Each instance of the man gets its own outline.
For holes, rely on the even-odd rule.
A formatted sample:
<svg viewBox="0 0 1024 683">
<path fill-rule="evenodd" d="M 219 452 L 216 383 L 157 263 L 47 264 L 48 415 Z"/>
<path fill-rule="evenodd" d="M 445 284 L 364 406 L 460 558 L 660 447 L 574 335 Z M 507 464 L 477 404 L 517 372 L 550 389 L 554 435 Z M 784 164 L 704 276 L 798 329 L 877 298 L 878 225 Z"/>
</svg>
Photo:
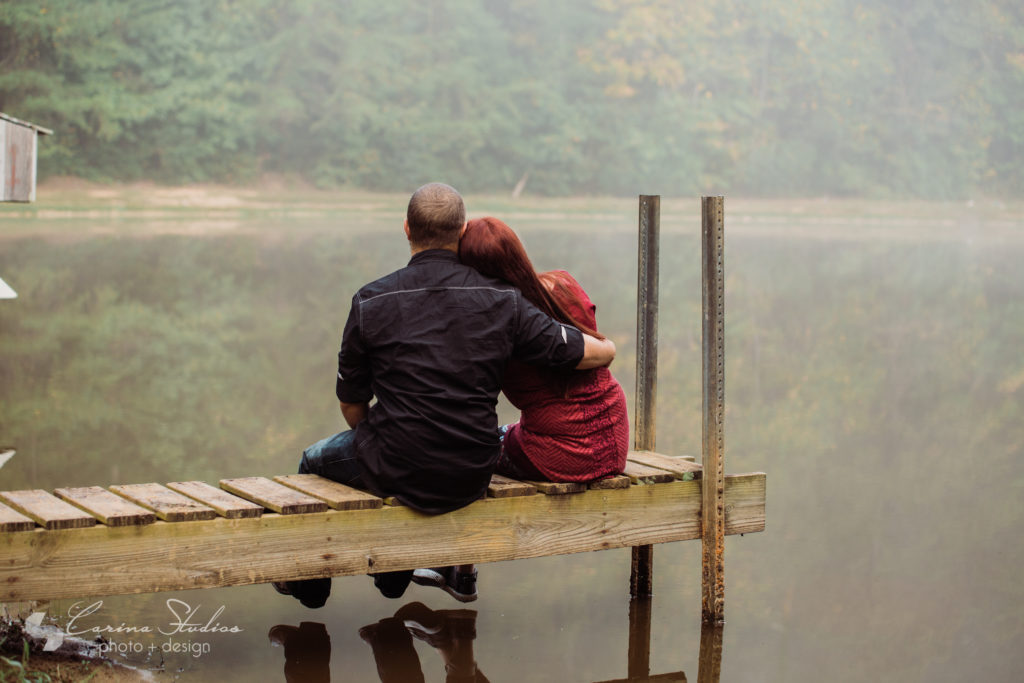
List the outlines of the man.
<svg viewBox="0 0 1024 683">
<path fill-rule="evenodd" d="M 599 340 L 550 318 L 524 299 L 520 291 L 502 281 L 485 276 L 458 261 L 458 242 L 466 224 L 464 202 L 456 190 L 438 182 L 419 187 L 410 200 L 404 227 L 413 254 L 407 266 L 361 288 L 353 298 L 341 345 L 336 391 L 344 419 L 352 429 L 320 441 L 304 451 L 299 473 L 313 473 L 384 496 L 391 496 L 424 513 L 437 514 L 461 508 L 484 495 L 501 448 L 495 406 L 505 370 L 512 356 L 527 363 L 568 370 L 593 368 L 611 363 L 616 350 L 611 340 Z M 476 599 L 476 572 L 472 565 L 418 571 L 416 582 L 439 586 L 463 602 Z M 274 584 L 278 591 L 295 596 L 309 607 L 323 606 L 330 589 L 330 578 Z M 401 597 L 413 576 L 412 570 L 374 575 L 377 587 L 388 597 Z"/>
</svg>

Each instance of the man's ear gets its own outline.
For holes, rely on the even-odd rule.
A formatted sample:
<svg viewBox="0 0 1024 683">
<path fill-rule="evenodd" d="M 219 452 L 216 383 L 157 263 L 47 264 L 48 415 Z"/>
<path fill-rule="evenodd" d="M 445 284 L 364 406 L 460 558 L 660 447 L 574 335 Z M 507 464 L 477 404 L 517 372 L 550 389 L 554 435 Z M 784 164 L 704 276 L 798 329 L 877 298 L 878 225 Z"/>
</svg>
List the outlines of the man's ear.
<svg viewBox="0 0 1024 683">
<path fill-rule="evenodd" d="M 403 226 L 407 239 L 411 242 L 411 238 L 409 226 L 408 221 L 406 218 L 403 222 Z"/>
<path fill-rule="evenodd" d="M 461 239 L 464 235 L 467 229 L 468 225 L 468 221 L 464 223 L 459 234 L 459 238 L 461 241 Z"/>
</svg>

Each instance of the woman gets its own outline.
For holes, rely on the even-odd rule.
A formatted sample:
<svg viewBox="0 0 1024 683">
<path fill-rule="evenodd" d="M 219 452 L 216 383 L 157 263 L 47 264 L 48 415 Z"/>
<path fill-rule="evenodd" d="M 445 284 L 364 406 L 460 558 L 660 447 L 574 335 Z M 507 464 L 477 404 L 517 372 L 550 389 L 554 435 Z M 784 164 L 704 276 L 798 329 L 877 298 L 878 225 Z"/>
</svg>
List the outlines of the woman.
<svg viewBox="0 0 1024 683">
<path fill-rule="evenodd" d="M 502 389 L 512 404 L 521 410 L 521 421 L 503 427 L 503 446 L 497 472 L 514 478 L 568 482 L 585 482 L 621 473 L 625 465 L 629 432 L 625 395 L 621 387 L 607 368 L 561 373 L 513 361 L 507 369 Z M 525 298 L 555 319 L 602 339 L 596 329 L 595 306 L 574 278 L 565 271 L 535 272 L 522 244 L 512 229 L 495 217 L 471 220 L 460 242 L 459 253 L 461 261 L 487 275 L 500 278 L 518 287 Z"/>
</svg>

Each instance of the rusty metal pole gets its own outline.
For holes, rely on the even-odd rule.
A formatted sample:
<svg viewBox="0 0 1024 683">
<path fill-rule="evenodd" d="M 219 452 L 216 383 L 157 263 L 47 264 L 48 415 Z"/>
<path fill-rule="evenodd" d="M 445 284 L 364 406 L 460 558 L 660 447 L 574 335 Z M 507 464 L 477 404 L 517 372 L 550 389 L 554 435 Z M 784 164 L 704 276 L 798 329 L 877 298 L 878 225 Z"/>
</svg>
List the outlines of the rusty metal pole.
<svg viewBox="0 0 1024 683">
<path fill-rule="evenodd" d="M 702 624 L 698 666 L 697 683 L 720 683 L 721 675 L 722 652 L 724 629 L 723 625 Z"/>
<path fill-rule="evenodd" d="M 639 195 L 639 220 L 636 395 L 634 450 L 655 450 L 655 414 L 657 383 L 657 339 L 659 271 L 660 195 Z M 632 565 L 630 585 L 630 597 L 652 595 L 653 559 L 653 546 L 646 545 L 632 548 Z"/>
<path fill-rule="evenodd" d="M 702 198 L 702 368 L 703 384 L 702 457 L 702 621 L 709 624 L 724 624 L 724 530 L 725 526 L 724 493 L 724 387 L 725 380 L 724 347 L 724 196 L 706 197 Z"/>
</svg>

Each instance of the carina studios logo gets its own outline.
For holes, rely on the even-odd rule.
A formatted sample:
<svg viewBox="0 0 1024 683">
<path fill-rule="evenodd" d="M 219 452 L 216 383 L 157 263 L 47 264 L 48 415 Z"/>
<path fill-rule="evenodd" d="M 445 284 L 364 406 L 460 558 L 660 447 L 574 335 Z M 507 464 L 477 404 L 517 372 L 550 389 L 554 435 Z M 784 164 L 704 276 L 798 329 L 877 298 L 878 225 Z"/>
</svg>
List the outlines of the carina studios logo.
<svg viewBox="0 0 1024 683">
<path fill-rule="evenodd" d="M 200 612 L 201 605 L 193 606 L 182 600 L 172 598 L 165 601 L 169 614 L 168 622 L 157 625 L 139 625 L 122 622 L 88 625 L 103 606 L 102 599 L 83 607 L 81 602 L 76 602 L 68 608 L 67 635 L 89 637 L 102 636 L 107 640 L 100 645 L 100 651 L 105 653 L 130 654 L 153 653 L 158 650 L 163 653 L 185 653 L 197 658 L 210 652 L 210 644 L 202 635 L 214 634 L 238 633 L 244 631 L 240 626 L 223 624 L 219 621 L 226 607 L 222 605 L 206 619 Z M 133 636 L 150 634 L 159 640 L 159 636 L 166 636 L 166 641 L 144 643 Z"/>
</svg>

